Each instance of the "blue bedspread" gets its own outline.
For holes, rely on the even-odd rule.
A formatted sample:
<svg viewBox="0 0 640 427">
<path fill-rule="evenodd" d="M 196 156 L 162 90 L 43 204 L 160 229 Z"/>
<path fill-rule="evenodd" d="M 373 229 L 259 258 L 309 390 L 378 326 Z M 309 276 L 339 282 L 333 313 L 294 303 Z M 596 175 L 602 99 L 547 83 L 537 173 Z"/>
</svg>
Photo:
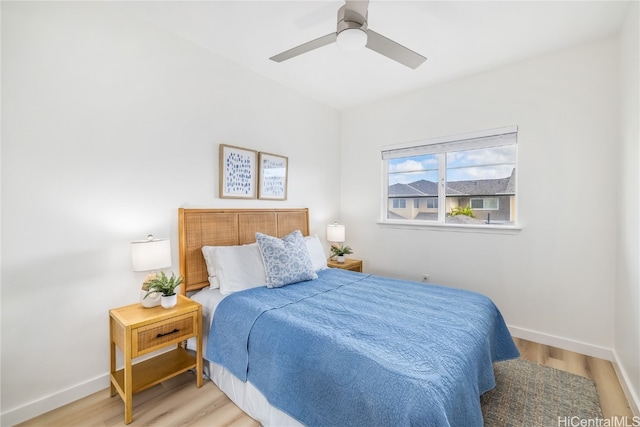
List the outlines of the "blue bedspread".
<svg viewBox="0 0 640 427">
<path fill-rule="evenodd" d="M 317 280 L 274 289 L 256 288 L 230 295 L 220 303 L 215 313 L 208 342 L 207 359 L 224 366 L 243 381 L 250 380 L 272 404 L 308 426 L 483 426 L 479 395 L 495 387 L 492 362 L 517 357 L 518 353 L 499 311 L 489 298 L 471 292 L 334 269 L 320 271 Z"/>
</svg>

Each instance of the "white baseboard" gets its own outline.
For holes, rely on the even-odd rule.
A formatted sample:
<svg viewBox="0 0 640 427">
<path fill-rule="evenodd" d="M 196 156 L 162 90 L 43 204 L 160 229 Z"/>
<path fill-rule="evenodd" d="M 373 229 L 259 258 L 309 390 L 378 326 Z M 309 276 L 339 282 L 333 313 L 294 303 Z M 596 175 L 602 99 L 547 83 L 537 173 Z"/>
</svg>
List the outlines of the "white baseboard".
<svg viewBox="0 0 640 427">
<path fill-rule="evenodd" d="M 629 403 L 630 407 L 632 411 L 635 416 L 640 417 L 640 397 L 637 392 L 633 390 L 633 388 L 629 387 L 630 382 L 629 377 L 626 371 L 622 365 L 618 361 L 617 353 L 614 350 L 614 356 L 615 360 L 612 362 L 615 371 L 618 377 L 624 393 Z"/>
<path fill-rule="evenodd" d="M 560 337 L 510 325 L 507 325 L 513 337 L 524 339 L 538 343 L 572 351 L 578 353 L 611 361 L 614 361 L 614 354 L 612 349 L 594 345 L 582 342 Z"/>
<path fill-rule="evenodd" d="M 20 423 L 72 402 L 109 387 L 110 383 L 109 374 L 105 374 L 47 396 L 16 408 L 8 410 L 0 414 L 0 426 L 13 426 Z"/>
</svg>

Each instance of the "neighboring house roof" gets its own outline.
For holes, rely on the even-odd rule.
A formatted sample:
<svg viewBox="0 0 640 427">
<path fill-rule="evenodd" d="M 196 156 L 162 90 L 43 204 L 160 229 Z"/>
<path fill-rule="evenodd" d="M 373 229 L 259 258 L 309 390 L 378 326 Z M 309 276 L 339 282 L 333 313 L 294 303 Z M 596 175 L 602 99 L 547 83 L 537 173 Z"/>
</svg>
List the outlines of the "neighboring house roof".
<svg viewBox="0 0 640 427">
<path fill-rule="evenodd" d="M 438 213 L 433 213 L 421 212 L 413 219 L 418 220 L 428 220 L 437 221 L 438 219 Z"/>
<path fill-rule="evenodd" d="M 507 184 L 505 194 L 515 194 L 516 185 L 516 172 L 515 168 L 514 168 Z"/>
<path fill-rule="evenodd" d="M 425 180 L 421 180 L 408 184 L 394 184 L 389 186 L 388 195 L 390 197 L 410 197 L 423 196 L 421 197 L 429 196 L 436 197 L 438 194 L 438 190 L 437 183 Z"/>
<path fill-rule="evenodd" d="M 425 180 L 421 180 L 410 184 L 409 185 L 426 195 L 433 196 L 438 196 L 438 187 L 437 183 Z"/>
<path fill-rule="evenodd" d="M 406 218 L 391 211 L 388 211 L 387 214 L 387 219 L 396 219 L 405 220 Z"/>
<path fill-rule="evenodd" d="M 447 193 L 452 194 L 470 196 L 493 195 L 501 194 L 505 194 L 509 178 L 504 178 L 500 179 L 494 179 L 480 180 L 466 181 L 448 182 L 447 187 L 455 191 Z"/>
<path fill-rule="evenodd" d="M 389 187 L 388 193 L 389 197 L 409 197 L 424 196 L 425 194 L 420 192 L 409 184 L 403 184 L 397 183 L 399 184 L 394 184 Z"/>
<path fill-rule="evenodd" d="M 447 182 L 447 195 L 470 196 L 509 195 L 515 195 L 515 179 L 516 173 L 514 168 L 511 175 L 507 178 L 476 180 Z M 438 188 L 437 183 L 425 180 L 421 180 L 408 184 L 396 184 L 389 186 L 388 197 L 434 197 L 438 195 Z"/>
</svg>

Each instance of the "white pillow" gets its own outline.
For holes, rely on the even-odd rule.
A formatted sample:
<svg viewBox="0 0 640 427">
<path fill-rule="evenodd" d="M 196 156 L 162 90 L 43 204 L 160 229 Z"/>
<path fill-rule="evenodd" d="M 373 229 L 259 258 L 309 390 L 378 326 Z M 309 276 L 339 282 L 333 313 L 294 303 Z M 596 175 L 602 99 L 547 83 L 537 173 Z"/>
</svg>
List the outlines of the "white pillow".
<svg viewBox="0 0 640 427">
<path fill-rule="evenodd" d="M 207 268 L 208 274 L 208 278 L 210 285 L 211 289 L 217 289 L 220 287 L 218 278 L 216 276 L 215 254 L 217 247 L 215 246 L 203 246 L 201 249 Z"/>
<path fill-rule="evenodd" d="M 267 285 L 267 281 L 263 261 L 257 244 L 252 244 L 237 246 L 218 246 L 215 251 L 214 259 L 216 271 L 216 276 L 220 284 L 220 290 L 221 294 L 225 295 L 243 290 Z"/>
<path fill-rule="evenodd" d="M 267 287 L 272 288 L 277 288 L 290 284 L 319 278 L 313 268 L 313 264 L 310 257 L 303 237 L 300 231 L 296 230 L 280 239 L 257 232 L 256 233 L 256 239 L 264 264 L 266 276 Z"/>
<path fill-rule="evenodd" d="M 314 270 L 316 272 L 327 268 L 327 259 L 323 248 L 319 238 L 316 234 L 312 236 L 306 236 L 304 239 L 312 262 Z"/>
<path fill-rule="evenodd" d="M 319 237 L 316 235 L 304 237 L 305 242 L 312 262 L 314 271 L 319 271 L 327 268 L 327 259 Z M 208 279 L 211 289 L 220 289 L 220 281 L 217 275 L 216 253 L 219 248 L 230 248 L 233 246 L 203 246 L 201 249 L 206 263 L 208 274 Z M 229 278 L 225 287 L 227 291 L 233 289 L 243 287 L 236 282 L 243 279 L 238 276 L 240 275 L 229 272 L 227 275 Z M 223 251 L 233 253 L 238 251 L 233 249 L 227 249 Z M 230 253 L 225 253 L 223 257 L 230 258 Z M 264 265 L 260 257 L 261 268 L 264 270 Z M 266 286 L 266 277 L 263 273 L 260 279 L 263 277 Z M 254 259 L 254 264 L 252 268 L 257 268 Z M 226 269 L 228 271 L 230 267 L 228 265 Z M 246 246 L 256 245 L 258 244 L 251 244 Z"/>
</svg>

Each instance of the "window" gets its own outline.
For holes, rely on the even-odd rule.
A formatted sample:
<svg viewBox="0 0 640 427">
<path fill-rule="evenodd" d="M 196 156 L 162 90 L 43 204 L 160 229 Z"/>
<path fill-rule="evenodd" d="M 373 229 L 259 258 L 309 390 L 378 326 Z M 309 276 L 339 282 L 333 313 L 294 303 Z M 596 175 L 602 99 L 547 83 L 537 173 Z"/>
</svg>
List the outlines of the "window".
<svg viewBox="0 0 640 427">
<path fill-rule="evenodd" d="M 394 209 L 402 209 L 406 208 L 406 199 L 394 199 L 396 198 L 392 199 Z"/>
<path fill-rule="evenodd" d="M 383 187 L 383 222 L 393 223 L 489 225 L 513 226 L 516 222 L 517 127 L 510 127 L 501 129 L 385 147 L 381 152 L 386 183 Z M 414 207 L 407 209 L 407 205 Z"/>
<path fill-rule="evenodd" d="M 471 208 L 481 210 L 499 210 L 499 198 L 472 198 L 470 201 Z"/>
</svg>

